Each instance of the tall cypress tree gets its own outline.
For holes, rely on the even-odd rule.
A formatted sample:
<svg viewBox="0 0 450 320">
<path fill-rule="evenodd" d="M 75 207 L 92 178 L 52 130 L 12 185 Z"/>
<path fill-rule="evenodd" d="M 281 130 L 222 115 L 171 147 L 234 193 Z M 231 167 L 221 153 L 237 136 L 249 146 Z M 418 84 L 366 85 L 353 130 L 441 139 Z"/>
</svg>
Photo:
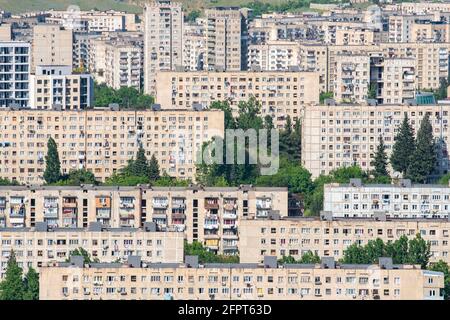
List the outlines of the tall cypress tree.
<svg viewBox="0 0 450 320">
<path fill-rule="evenodd" d="M 4 280 L 0 284 L 0 300 L 23 300 L 25 291 L 24 285 L 22 277 L 22 269 L 18 265 L 16 259 L 15 254 L 12 250 L 7 263 L 7 268 Z"/>
<path fill-rule="evenodd" d="M 417 134 L 416 147 L 412 155 L 407 171 L 406 176 L 414 182 L 425 183 L 428 177 L 434 170 L 436 162 L 436 150 L 432 130 L 432 126 L 429 118 L 429 114 L 427 113 L 422 120 L 420 128 Z"/>
<path fill-rule="evenodd" d="M 150 181 L 155 181 L 159 179 L 160 177 L 160 170 L 158 162 L 154 154 L 153 154 L 150 160 L 149 167 L 149 177 Z"/>
<path fill-rule="evenodd" d="M 33 269 L 35 268 L 30 267 L 25 277 L 25 287 L 24 300 L 39 300 L 39 277 L 38 273 Z"/>
<path fill-rule="evenodd" d="M 46 164 L 46 168 L 44 172 L 44 179 L 48 185 L 49 184 L 54 183 L 60 180 L 61 176 L 61 172 L 60 161 L 59 157 L 56 143 L 53 138 L 50 137 L 47 145 L 48 149 L 47 154 L 45 158 Z"/>
<path fill-rule="evenodd" d="M 396 136 L 391 157 L 390 158 L 390 162 L 394 170 L 405 174 L 408 168 L 411 161 L 411 157 L 415 149 L 415 144 L 414 133 L 412 128 L 409 123 L 406 113 L 398 133 Z"/>
<path fill-rule="evenodd" d="M 386 148 L 383 141 L 383 138 L 380 134 L 379 139 L 379 145 L 377 146 L 377 150 L 374 159 L 371 163 L 371 164 L 374 168 L 373 172 L 371 173 L 373 174 L 375 178 L 383 176 L 387 176 L 389 175 L 387 169 L 387 157 L 385 149 L 387 149 Z"/>
<path fill-rule="evenodd" d="M 138 176 L 149 176 L 150 174 L 150 169 L 149 164 L 144 149 L 141 145 L 138 150 L 136 158 L 133 162 L 131 171 L 133 175 Z"/>
</svg>

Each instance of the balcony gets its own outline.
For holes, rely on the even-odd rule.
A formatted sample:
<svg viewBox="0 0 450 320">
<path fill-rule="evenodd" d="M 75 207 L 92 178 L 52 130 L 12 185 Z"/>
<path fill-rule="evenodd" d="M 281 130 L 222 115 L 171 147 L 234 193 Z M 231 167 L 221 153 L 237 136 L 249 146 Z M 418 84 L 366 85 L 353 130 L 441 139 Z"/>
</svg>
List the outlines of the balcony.
<svg viewBox="0 0 450 320">
<path fill-rule="evenodd" d="M 231 211 L 235 211 L 237 208 L 237 204 L 233 203 L 228 203 L 224 204 L 224 210 Z"/>
<path fill-rule="evenodd" d="M 96 217 L 102 219 L 110 219 L 111 212 L 110 209 L 100 209 L 100 210 L 98 209 L 96 213 Z"/>
<path fill-rule="evenodd" d="M 172 219 L 186 219 L 186 215 L 183 213 L 172 213 Z"/>
<path fill-rule="evenodd" d="M 216 222 L 206 222 L 205 220 L 204 229 L 210 230 L 217 229 L 219 228 L 219 224 L 216 220 Z"/>
<path fill-rule="evenodd" d="M 176 202 L 174 203 L 173 201 L 172 206 L 172 208 L 175 209 L 184 209 L 186 208 L 186 204 L 183 202 Z"/>
<path fill-rule="evenodd" d="M 132 202 L 121 202 L 120 204 L 120 208 L 123 209 L 134 209 L 135 207 L 134 203 Z"/>
<path fill-rule="evenodd" d="M 166 209 L 168 206 L 168 201 L 153 201 L 152 204 L 153 208 Z"/>
<path fill-rule="evenodd" d="M 58 218 L 58 209 L 56 208 L 48 208 L 44 209 L 44 218 Z"/>
<path fill-rule="evenodd" d="M 266 199 L 268 200 L 257 200 L 256 205 L 257 209 L 271 209 L 272 205 L 271 199 Z"/>
<path fill-rule="evenodd" d="M 134 219 L 134 215 L 133 213 L 125 212 L 121 212 L 119 213 L 120 219 Z"/>
<path fill-rule="evenodd" d="M 223 212 L 223 219 L 228 219 L 232 220 L 237 219 L 237 214 L 233 213 L 229 213 L 225 212 L 224 214 Z"/>
<path fill-rule="evenodd" d="M 218 202 L 206 201 L 205 200 L 205 205 L 204 203 L 205 209 L 209 210 L 214 209 L 219 209 L 219 204 Z"/>
<path fill-rule="evenodd" d="M 77 206 L 76 198 L 63 198 L 63 208 L 76 208 Z"/>
</svg>

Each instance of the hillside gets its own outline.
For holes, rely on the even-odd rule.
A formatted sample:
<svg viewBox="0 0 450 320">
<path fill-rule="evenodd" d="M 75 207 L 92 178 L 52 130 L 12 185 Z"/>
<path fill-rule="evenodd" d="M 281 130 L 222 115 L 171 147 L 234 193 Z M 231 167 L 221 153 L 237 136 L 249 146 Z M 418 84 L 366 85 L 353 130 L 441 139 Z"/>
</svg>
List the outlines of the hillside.
<svg viewBox="0 0 450 320">
<path fill-rule="evenodd" d="M 143 10 L 137 6 L 128 4 L 127 0 L 54 0 L 0 0 L 0 10 L 2 10 L 14 13 L 19 13 L 52 9 L 63 10 L 67 9 L 71 5 L 78 5 L 83 10 L 90 10 L 95 8 L 99 10 L 105 10 L 112 9 L 122 11 L 127 11 L 137 13 Z"/>
<path fill-rule="evenodd" d="M 19 13 L 52 9 L 62 10 L 66 9 L 70 5 L 76 5 L 80 6 L 81 10 L 90 10 L 95 8 L 99 10 L 106 10 L 111 9 L 138 13 L 142 12 L 140 5 L 151 0 L 0 0 L 0 10 L 3 10 L 15 13 Z M 176 0 L 182 3 L 184 8 L 186 11 L 197 10 L 201 10 L 205 8 L 216 6 L 241 6 L 247 3 L 253 2 L 253 0 Z M 289 0 L 260 0 L 258 2 L 276 4 L 285 3 Z"/>
</svg>

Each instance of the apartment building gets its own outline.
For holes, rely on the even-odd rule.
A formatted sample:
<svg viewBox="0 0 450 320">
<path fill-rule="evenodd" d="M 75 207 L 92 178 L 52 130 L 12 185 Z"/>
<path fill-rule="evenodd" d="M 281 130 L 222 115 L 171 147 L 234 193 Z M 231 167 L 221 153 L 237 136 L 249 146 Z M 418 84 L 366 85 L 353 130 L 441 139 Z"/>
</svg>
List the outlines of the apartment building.
<svg viewBox="0 0 450 320">
<path fill-rule="evenodd" d="M 257 188 L 250 186 L 243 186 L 235 188 L 204 188 L 200 186 L 164 188 L 144 186 L 134 187 L 105 187 L 83 186 L 81 187 L 0 187 L 0 228 L 17 228 L 34 227 L 39 223 L 45 223 L 52 228 L 87 228 L 92 223 L 98 223 L 105 228 L 134 228 L 143 227 L 148 222 L 154 222 L 160 230 L 185 231 L 185 237 L 189 242 L 200 241 L 212 251 L 227 254 L 234 254 L 238 253 L 239 229 L 239 221 L 244 218 L 266 219 L 272 215 L 288 216 L 288 195 L 287 188 Z"/>
<path fill-rule="evenodd" d="M 42 65 L 68 65 L 72 66 L 73 62 L 73 34 L 72 30 L 67 30 L 58 25 L 41 24 L 43 25 L 36 25 L 33 27 L 32 58 L 32 72 L 35 72 L 37 66 Z"/>
<path fill-rule="evenodd" d="M 376 99 L 377 103 L 382 104 L 401 104 L 406 102 L 415 98 L 415 93 L 418 88 L 415 86 L 416 80 L 416 72 L 415 61 L 411 58 L 386 58 L 373 56 L 371 57 L 370 74 L 370 84 L 374 94 L 371 98 Z"/>
<path fill-rule="evenodd" d="M 123 87 L 132 87 L 139 91 L 143 88 L 143 81 L 144 77 L 143 72 L 143 43 L 140 41 L 134 41 L 124 42 L 110 41 L 105 44 L 105 60 L 104 81 L 107 86 L 115 89 L 119 89 Z"/>
<path fill-rule="evenodd" d="M 378 138 L 382 136 L 388 157 L 390 156 L 394 143 L 394 138 L 406 113 L 415 132 L 419 130 L 421 121 L 426 112 L 430 115 L 430 119 L 433 129 L 433 133 L 438 142 L 439 147 L 442 152 L 442 156 L 437 163 L 435 175 L 444 174 L 448 171 L 448 157 L 446 153 L 449 136 L 448 124 L 449 104 L 429 105 L 331 105 L 311 106 L 304 109 L 302 121 L 302 165 L 311 172 L 314 178 L 322 174 L 327 174 L 334 169 L 355 164 L 359 165 L 364 171 L 373 169 L 371 162 L 379 143 Z"/>
<path fill-rule="evenodd" d="M 437 12 L 450 12 L 450 4 L 445 2 L 440 2 L 436 3 L 432 2 L 417 2 L 419 3 L 411 2 L 406 2 L 404 3 L 388 4 L 385 8 L 386 11 L 397 11 L 403 14 L 413 14 L 418 15 L 429 14 Z"/>
<path fill-rule="evenodd" d="M 30 58 L 31 54 L 30 49 L 30 44 L 25 42 L 7 41 L 0 41 L 0 109 L 15 106 L 26 107 L 29 103 L 29 87 L 30 65 Z"/>
<path fill-rule="evenodd" d="M 0 22 L 0 41 L 12 41 L 12 25 L 10 24 Z"/>
<path fill-rule="evenodd" d="M 90 264 L 85 266 L 80 259 L 41 269 L 40 280 L 40 300 L 163 300 L 181 299 L 186 300 L 255 300 L 259 299 L 272 300 L 437 300 L 443 300 L 444 275 L 440 272 L 421 270 L 419 266 L 407 265 L 393 265 L 391 259 L 382 258 L 378 265 L 340 265 L 335 263 L 333 259 L 324 259 L 321 264 L 311 265 L 292 265 L 278 266 L 276 260 L 268 258 L 264 264 L 209 264 L 199 265 L 197 257 L 187 256 L 185 264 L 149 263 L 144 264 L 136 257 L 131 257 L 127 264 Z"/>
<path fill-rule="evenodd" d="M 433 15 L 429 15 L 425 16 L 423 15 L 419 17 L 414 14 L 408 15 L 402 14 L 404 15 L 389 15 L 388 20 L 388 38 L 389 42 L 412 42 L 412 38 L 413 32 L 412 32 L 414 23 L 418 19 L 433 19 Z"/>
<path fill-rule="evenodd" d="M 355 217 L 351 216 L 343 218 L 335 216 L 330 212 L 322 212 L 320 217 L 284 218 L 267 220 L 246 219 L 240 220 L 239 247 L 240 263 L 251 263 L 262 262 L 265 256 L 275 256 L 280 259 L 284 256 L 291 256 L 298 260 L 306 253 L 310 251 L 321 257 L 333 257 L 340 260 L 344 255 L 344 251 L 352 244 L 366 245 L 370 241 L 379 238 L 385 242 L 398 240 L 403 235 L 411 239 L 420 234 L 423 239 L 430 243 L 431 263 L 442 261 L 450 262 L 449 248 L 450 220 L 441 218 L 430 219 L 420 218 L 395 218 L 384 213 L 380 213 L 366 218 L 361 215 Z"/>
<path fill-rule="evenodd" d="M 247 66 L 248 26 L 248 10 L 237 7 L 215 7 L 205 10 L 207 25 L 206 35 L 207 43 L 207 47 L 205 63 L 206 63 L 206 70 L 213 71 L 233 71 L 246 70 Z"/>
<path fill-rule="evenodd" d="M 335 34 L 336 34 L 335 39 L 335 45 L 370 45 L 380 43 L 382 39 L 382 36 L 380 30 L 372 28 L 362 27 L 346 27 L 336 29 Z"/>
<path fill-rule="evenodd" d="M 424 20 L 416 20 L 414 24 L 411 27 L 411 41 L 414 42 L 450 42 L 450 24 L 447 22 Z"/>
<path fill-rule="evenodd" d="M 113 108 L 104 108 L 80 110 L 18 110 L 6 109 L 0 110 L 0 139 L 1 143 L 0 176 L 24 184 L 39 184 L 43 182 L 44 162 L 47 141 L 51 136 L 57 143 L 62 172 L 66 174 L 73 170 L 84 168 L 92 172 L 98 180 L 103 181 L 121 168 L 125 167 L 130 159 L 135 156 L 140 144 L 145 148 L 148 159 L 154 154 L 158 161 L 161 171 L 181 179 L 194 179 L 197 154 L 204 142 L 208 141 L 214 136 L 223 136 L 224 128 L 224 112 L 217 110 L 159 110 L 155 105 L 152 109 L 140 110 L 117 110 Z"/>
<path fill-rule="evenodd" d="M 172 108 L 184 110 L 198 104 L 204 107 L 209 107 L 212 102 L 228 100 L 233 110 L 237 112 L 239 102 L 246 101 L 253 96 L 261 103 L 261 116 L 271 115 L 274 119 L 274 124 L 279 127 L 283 126 L 288 115 L 294 120 L 300 117 L 300 111 L 303 105 L 318 103 L 319 99 L 319 80 L 318 73 L 314 72 L 290 71 L 270 71 L 212 72 L 161 72 L 157 74 L 157 90 L 156 101 L 161 105 L 163 109 Z"/>
<path fill-rule="evenodd" d="M 97 11 L 93 10 L 89 11 L 63 11 L 49 10 L 48 12 L 49 16 L 45 18 L 47 23 L 60 24 L 65 28 L 72 29 L 75 27 L 81 25 L 85 27 L 79 31 L 88 32 L 103 32 L 126 31 L 137 31 L 138 29 L 136 21 L 136 15 L 132 13 L 121 12 L 112 10 L 104 11 Z"/>
<path fill-rule="evenodd" d="M 184 24 L 183 33 L 183 66 L 184 70 L 191 71 L 199 71 L 204 69 L 206 52 L 207 48 L 206 29 L 206 21 L 197 19 L 197 21 L 189 24 L 187 23 Z"/>
<path fill-rule="evenodd" d="M 353 102 L 351 103 L 367 101 L 368 96 L 368 91 L 370 83 L 370 57 L 366 55 L 358 55 L 342 54 L 336 56 L 336 71 L 333 91 L 335 100 L 344 103 Z"/>
<path fill-rule="evenodd" d="M 157 231 L 154 224 L 149 223 L 143 228 L 138 229 L 132 228 L 114 228 L 104 229 L 94 222 L 87 228 L 56 228 L 48 229 L 46 223 L 37 223 L 35 228 L 0 228 L 1 253 L 0 258 L 0 279 L 4 277 L 8 260 L 12 249 L 14 251 L 18 265 L 26 272 L 28 268 L 32 267 L 39 272 L 40 268 L 56 262 L 65 262 L 70 256 L 71 251 L 81 248 L 85 249 L 91 256 L 92 261 L 96 259 L 102 262 L 126 261 L 129 256 L 140 256 L 144 262 L 152 263 L 178 263 L 183 262 L 184 252 L 184 236 L 182 232 L 162 231 Z"/>
<path fill-rule="evenodd" d="M 155 0 L 145 6 L 143 23 L 144 25 L 144 93 L 153 95 L 155 94 L 156 78 L 156 72 L 161 71 L 174 70 L 182 67 L 183 61 L 183 15 L 181 3 L 173 2 L 169 0 Z"/>
<path fill-rule="evenodd" d="M 363 185 L 360 179 L 352 179 L 349 185 L 330 184 L 325 186 L 324 191 L 324 211 L 328 211 L 337 217 L 371 217 L 377 212 L 384 212 L 388 217 L 401 218 L 448 218 L 450 210 L 448 203 L 450 195 L 450 187 L 441 185 L 431 185 L 411 184 L 411 180 L 405 179 L 396 185 Z"/>
<path fill-rule="evenodd" d="M 293 67 L 297 67 L 299 64 L 299 46 L 298 42 L 290 41 L 278 41 L 269 41 L 263 44 L 255 44 L 249 45 L 249 54 L 248 61 L 249 69 L 267 71 L 288 71 Z"/>
<path fill-rule="evenodd" d="M 334 84 L 337 78 L 338 68 L 338 63 L 341 57 L 350 56 L 361 56 L 365 59 L 369 57 L 378 59 L 382 57 L 386 59 L 414 59 L 415 80 L 414 87 L 418 89 L 437 89 L 440 85 L 440 80 L 448 78 L 448 67 L 450 43 L 401 43 L 381 43 L 373 45 L 345 45 L 341 46 L 335 45 L 328 45 L 313 43 L 305 43 L 300 46 L 300 66 L 305 70 L 310 70 L 319 72 L 321 81 L 320 86 L 322 91 L 332 91 L 340 83 Z"/>
<path fill-rule="evenodd" d="M 72 73 L 72 66 L 38 65 L 34 74 L 30 75 L 30 95 L 29 104 L 32 109 L 40 109 L 38 110 L 51 109 L 74 110 L 85 109 L 93 106 L 94 95 L 93 80 L 91 74 L 81 73 Z"/>
</svg>

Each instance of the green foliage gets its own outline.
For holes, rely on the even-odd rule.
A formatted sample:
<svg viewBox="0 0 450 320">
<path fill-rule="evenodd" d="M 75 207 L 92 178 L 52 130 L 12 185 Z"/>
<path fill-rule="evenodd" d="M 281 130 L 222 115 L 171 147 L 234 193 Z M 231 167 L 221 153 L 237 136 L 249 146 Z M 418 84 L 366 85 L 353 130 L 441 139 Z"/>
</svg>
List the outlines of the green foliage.
<svg viewBox="0 0 450 320">
<path fill-rule="evenodd" d="M 136 186 L 140 184 L 149 184 L 149 178 L 145 176 L 140 176 L 130 175 L 122 173 L 115 173 L 108 178 L 107 178 L 103 185 L 110 186 Z"/>
<path fill-rule="evenodd" d="M 415 150 L 415 142 L 414 133 L 409 121 L 406 113 L 403 121 L 395 138 L 395 141 L 390 159 L 390 163 L 394 170 L 405 174 L 407 170 L 411 163 L 411 159 L 413 154 Z"/>
<path fill-rule="evenodd" d="M 19 185 L 19 183 L 15 180 L 10 180 L 2 178 L 0 178 L 0 186 L 12 186 Z"/>
<path fill-rule="evenodd" d="M 95 179 L 95 175 L 91 172 L 86 170 L 87 169 L 78 169 L 80 170 L 75 170 L 71 171 L 68 175 L 62 176 L 60 180 L 54 183 L 53 183 L 49 185 L 58 186 L 79 186 L 82 184 L 90 184 L 97 185 L 98 181 Z"/>
<path fill-rule="evenodd" d="M 157 180 L 154 183 L 155 186 L 164 187 L 186 187 L 193 182 L 189 179 L 181 180 L 170 176 L 164 171 L 162 176 Z"/>
<path fill-rule="evenodd" d="M 280 161 L 280 168 L 278 172 L 274 175 L 268 176 L 261 176 L 256 179 L 255 184 L 256 186 L 275 187 L 288 187 L 290 192 L 294 193 L 309 194 L 314 190 L 314 185 L 311 179 L 311 173 L 307 170 L 299 165 L 291 162 L 283 157 Z"/>
<path fill-rule="evenodd" d="M 144 94 L 140 92 L 136 89 L 132 87 L 123 87 L 117 90 L 109 87 L 103 84 L 99 85 L 94 83 L 94 95 L 95 99 L 94 106 L 97 107 L 106 107 L 110 104 L 115 103 L 119 104 L 120 107 L 124 109 L 130 108 L 135 109 L 146 109 L 151 107 L 154 103 L 154 97 Z"/>
<path fill-rule="evenodd" d="M 201 11 L 199 10 L 191 10 L 185 17 L 187 18 L 185 18 L 187 22 L 195 22 L 195 20 L 201 16 Z"/>
<path fill-rule="evenodd" d="M 91 259 L 91 257 L 90 253 L 85 250 L 84 248 L 80 247 L 76 249 L 69 252 L 69 258 L 66 259 L 66 262 L 70 262 L 70 257 L 73 256 L 82 256 L 84 261 L 84 264 L 98 263 L 100 262 L 98 258 Z"/>
<path fill-rule="evenodd" d="M 377 93 L 377 86 L 375 82 L 371 82 L 369 87 L 368 94 L 368 99 L 376 99 Z"/>
<path fill-rule="evenodd" d="M 377 150 L 374 159 L 371 164 L 374 168 L 375 169 L 371 172 L 375 178 L 382 177 L 388 177 L 389 175 L 387 169 L 387 161 L 386 148 L 384 144 L 383 138 L 380 134 L 379 139 L 379 145 L 377 146 Z"/>
<path fill-rule="evenodd" d="M 305 195 L 305 202 L 307 211 L 307 215 L 319 215 L 320 211 L 323 210 L 323 201 L 324 185 L 330 183 L 349 183 L 351 178 L 359 178 L 366 181 L 368 180 L 368 175 L 359 166 L 353 165 L 355 166 L 343 167 L 339 168 L 332 171 L 327 175 L 321 175 L 315 179 L 313 191 L 310 193 Z"/>
<path fill-rule="evenodd" d="M 56 143 L 54 139 L 50 137 L 47 145 L 48 149 L 47 154 L 45 158 L 46 166 L 43 177 L 47 184 L 51 184 L 56 182 L 60 180 L 61 176 L 61 172 L 60 163 L 57 147 Z"/>
<path fill-rule="evenodd" d="M 428 269 L 432 271 L 442 272 L 444 275 L 444 299 L 446 300 L 450 300 L 450 270 L 449 265 L 445 262 L 441 260 L 436 263 L 431 264 L 429 268 Z"/>
<path fill-rule="evenodd" d="M 294 126 L 292 125 L 291 118 L 287 115 L 286 123 L 284 129 L 280 131 L 279 136 L 279 145 L 280 151 L 279 149 L 280 156 L 284 156 L 290 161 L 298 163 L 300 162 L 301 148 L 301 125 L 299 120 L 296 121 Z"/>
<path fill-rule="evenodd" d="M 289 255 L 290 256 L 284 256 L 280 259 L 278 261 L 279 264 L 317 264 L 321 262 L 321 260 L 319 256 L 311 251 L 307 251 L 309 252 L 304 253 L 300 259 L 299 260 L 295 260 L 295 258 Z"/>
<path fill-rule="evenodd" d="M 195 241 L 191 244 L 190 244 L 185 241 L 184 248 L 184 255 L 194 256 L 198 256 L 199 260 L 199 263 L 239 263 L 239 255 L 217 255 L 206 248 L 199 242 Z"/>
<path fill-rule="evenodd" d="M 160 177 L 160 170 L 158 162 L 154 154 L 151 157 L 149 164 L 149 177 L 150 181 L 155 181 L 159 179 Z"/>
<path fill-rule="evenodd" d="M 25 288 L 23 280 L 22 269 L 18 266 L 15 254 L 12 250 L 7 263 L 7 268 L 4 279 L 0 284 L 0 300 L 23 300 L 25 292 Z"/>
<path fill-rule="evenodd" d="M 414 151 L 411 156 L 411 161 L 407 169 L 406 176 L 414 182 L 419 183 L 426 183 L 428 177 L 435 170 L 436 157 L 437 159 L 435 144 L 433 136 L 432 127 L 428 113 L 426 113 L 422 121 L 418 132 Z"/>
<path fill-rule="evenodd" d="M 24 300 L 39 300 L 39 277 L 38 273 L 33 269 L 35 268 L 30 267 L 25 277 L 24 282 L 25 289 L 24 296 Z"/>
<path fill-rule="evenodd" d="M 324 104 L 326 99 L 332 99 L 334 97 L 334 93 L 332 92 L 321 92 L 319 96 L 319 100 L 320 104 Z"/>
<path fill-rule="evenodd" d="M 447 186 L 449 185 L 450 177 L 450 173 L 448 173 L 438 179 L 438 184 L 447 185 Z"/>
<path fill-rule="evenodd" d="M 344 255 L 340 262 L 350 264 L 377 264 L 380 257 L 391 257 L 394 264 L 420 264 L 422 269 L 426 268 L 429 262 L 429 258 L 431 257 L 430 248 L 430 243 L 427 243 L 418 233 L 415 238 L 408 240 L 407 236 L 402 236 L 397 241 L 385 243 L 380 239 L 372 240 L 368 241 L 367 245 L 363 246 L 355 243 L 351 245 L 344 251 Z"/>
</svg>

